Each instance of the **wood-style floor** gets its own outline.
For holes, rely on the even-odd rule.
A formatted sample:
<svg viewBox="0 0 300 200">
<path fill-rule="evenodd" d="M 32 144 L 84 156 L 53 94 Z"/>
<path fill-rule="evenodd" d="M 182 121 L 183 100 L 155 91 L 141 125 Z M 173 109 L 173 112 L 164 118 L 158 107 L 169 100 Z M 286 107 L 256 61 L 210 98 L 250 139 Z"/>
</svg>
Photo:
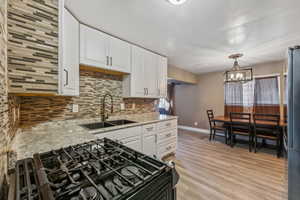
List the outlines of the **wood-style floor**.
<svg viewBox="0 0 300 200">
<path fill-rule="evenodd" d="M 177 199 L 180 200 L 287 200 L 287 164 L 285 159 L 277 159 L 275 151 L 267 152 L 258 152 L 257 154 L 248 152 L 248 146 L 243 147 L 242 145 L 232 148 L 223 143 L 222 138 L 217 141 L 210 142 L 207 135 L 179 130 L 178 149 L 175 156 L 171 156 L 166 160 L 173 160 L 176 164 L 176 168 L 180 175 L 180 180 L 177 186 Z"/>
</svg>

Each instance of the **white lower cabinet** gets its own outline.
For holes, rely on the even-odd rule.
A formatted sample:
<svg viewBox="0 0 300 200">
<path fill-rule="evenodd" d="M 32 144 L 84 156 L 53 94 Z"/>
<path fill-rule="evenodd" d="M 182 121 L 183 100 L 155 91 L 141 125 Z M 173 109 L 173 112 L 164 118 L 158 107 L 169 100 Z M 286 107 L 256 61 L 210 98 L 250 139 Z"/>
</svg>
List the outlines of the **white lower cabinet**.
<svg viewBox="0 0 300 200">
<path fill-rule="evenodd" d="M 160 159 L 167 155 L 175 152 L 177 147 L 177 119 L 172 119 L 174 120 L 169 120 L 156 123 L 149 124 L 141 126 L 126 128 L 109 132 L 97 134 L 96 135 L 97 138 L 101 139 L 105 137 L 120 142 L 124 145 L 152 157 L 156 157 Z"/>
<path fill-rule="evenodd" d="M 143 153 L 149 156 L 153 157 L 157 156 L 157 135 L 156 124 L 151 124 L 147 125 L 144 125 L 142 129 L 143 135 Z"/>
<path fill-rule="evenodd" d="M 137 151 L 142 152 L 142 148 L 141 141 L 140 137 L 136 138 L 129 138 L 125 140 L 121 141 L 123 145 L 124 145 Z"/>
<path fill-rule="evenodd" d="M 143 153 L 149 156 L 153 157 L 157 156 L 157 148 L 156 137 L 158 136 L 154 135 L 149 135 L 151 136 L 145 136 L 143 139 Z"/>
</svg>

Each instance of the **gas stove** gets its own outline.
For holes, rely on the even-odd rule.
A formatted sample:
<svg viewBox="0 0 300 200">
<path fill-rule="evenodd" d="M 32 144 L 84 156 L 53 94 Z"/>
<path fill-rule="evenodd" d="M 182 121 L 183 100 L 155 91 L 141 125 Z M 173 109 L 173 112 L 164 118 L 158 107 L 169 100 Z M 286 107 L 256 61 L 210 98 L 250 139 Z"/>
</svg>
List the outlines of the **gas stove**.
<svg viewBox="0 0 300 200">
<path fill-rule="evenodd" d="M 176 199 L 176 190 L 175 186 L 179 177 L 175 169 L 174 165 L 166 164 L 109 139 L 105 138 L 100 140 L 97 140 L 43 153 L 34 154 L 33 159 L 28 159 L 17 162 L 16 169 L 16 199 L 49 200 L 121 200 L 126 199 L 135 200 L 157 200 L 161 199 L 170 200 Z"/>
</svg>

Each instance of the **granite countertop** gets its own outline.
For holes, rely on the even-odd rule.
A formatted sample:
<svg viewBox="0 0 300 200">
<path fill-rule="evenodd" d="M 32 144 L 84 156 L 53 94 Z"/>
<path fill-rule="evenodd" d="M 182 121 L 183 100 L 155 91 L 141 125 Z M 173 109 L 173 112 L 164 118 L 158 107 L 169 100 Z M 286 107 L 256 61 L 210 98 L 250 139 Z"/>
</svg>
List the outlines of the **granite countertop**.
<svg viewBox="0 0 300 200">
<path fill-rule="evenodd" d="M 138 122 L 131 124 L 117 126 L 90 131 L 80 126 L 82 124 L 98 122 L 102 121 L 98 119 L 84 119 L 70 120 L 51 122 L 44 123 L 33 128 L 29 130 L 24 130 L 19 134 L 15 138 L 13 144 L 13 151 L 12 156 L 10 156 L 9 166 L 10 170 L 14 168 L 16 160 L 32 157 L 34 153 L 44 152 L 85 142 L 97 139 L 95 135 L 110 131 L 152 123 L 173 119 L 177 119 L 177 116 L 160 115 L 157 113 L 149 113 L 145 114 L 139 114 L 119 116 L 115 116 L 110 118 L 109 120 L 125 119 Z"/>
</svg>

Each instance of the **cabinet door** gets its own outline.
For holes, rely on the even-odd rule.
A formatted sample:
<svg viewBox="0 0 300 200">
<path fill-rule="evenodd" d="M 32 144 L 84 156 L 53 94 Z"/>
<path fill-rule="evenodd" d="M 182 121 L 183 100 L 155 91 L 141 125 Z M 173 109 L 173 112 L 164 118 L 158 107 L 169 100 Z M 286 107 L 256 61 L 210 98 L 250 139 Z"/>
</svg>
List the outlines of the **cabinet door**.
<svg viewBox="0 0 300 200">
<path fill-rule="evenodd" d="M 144 136 L 143 141 L 143 153 L 150 156 L 156 156 L 157 152 L 156 137 L 158 136 L 154 135 L 146 135 L 148 136 Z"/>
<path fill-rule="evenodd" d="M 79 95 L 79 22 L 64 8 L 63 16 L 62 37 L 61 35 L 62 47 L 62 65 L 60 68 L 60 94 L 63 95 L 74 96 Z"/>
<path fill-rule="evenodd" d="M 167 96 L 167 71 L 168 67 L 167 62 L 167 58 L 165 57 L 159 56 L 158 59 L 158 93 L 159 97 L 164 98 L 168 97 Z"/>
<path fill-rule="evenodd" d="M 144 64 L 145 70 L 144 68 L 145 74 L 145 75 L 146 89 L 147 89 L 146 94 L 147 97 L 156 97 L 158 96 L 157 77 L 158 73 L 157 72 L 158 59 L 156 54 L 152 53 L 153 52 L 146 51 L 144 59 L 145 65 Z"/>
<path fill-rule="evenodd" d="M 144 58 L 145 50 L 144 50 L 141 48 L 134 46 L 132 48 L 132 62 L 131 77 L 131 81 L 130 85 L 131 89 L 131 96 L 136 97 L 144 97 L 146 93 L 145 90 L 146 86 L 145 73 L 145 65 Z"/>
<path fill-rule="evenodd" d="M 128 43 L 123 41 L 116 38 L 110 37 L 110 41 L 109 52 L 110 58 L 109 63 L 111 70 L 119 71 L 121 72 L 130 73 L 131 71 L 131 58 L 130 60 L 131 52 L 131 45 Z"/>
<path fill-rule="evenodd" d="M 142 148 L 141 150 L 141 140 L 131 140 L 133 141 L 129 141 L 125 143 L 124 144 L 124 145 L 137 151 L 141 152 Z"/>
<path fill-rule="evenodd" d="M 85 65 L 103 68 L 108 68 L 109 55 L 108 54 L 109 36 L 97 30 L 88 27 L 84 25 L 80 25 L 80 63 Z"/>
</svg>

